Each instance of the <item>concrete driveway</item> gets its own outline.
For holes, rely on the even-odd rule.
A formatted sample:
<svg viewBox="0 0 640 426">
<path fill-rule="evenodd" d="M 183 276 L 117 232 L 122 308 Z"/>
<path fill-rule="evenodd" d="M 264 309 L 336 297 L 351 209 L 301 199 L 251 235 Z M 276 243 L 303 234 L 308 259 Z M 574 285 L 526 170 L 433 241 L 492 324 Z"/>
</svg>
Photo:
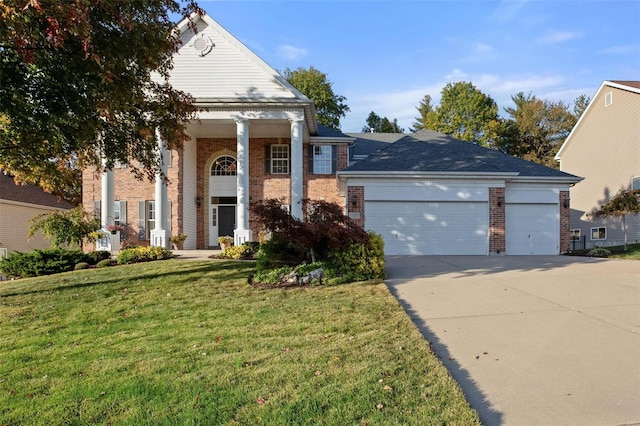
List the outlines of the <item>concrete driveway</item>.
<svg viewBox="0 0 640 426">
<path fill-rule="evenodd" d="M 388 275 L 387 285 L 404 306 L 451 374 L 459 383 L 485 425 L 599 425 L 640 424 L 640 262 L 560 256 L 391 256 L 386 258 Z"/>
</svg>

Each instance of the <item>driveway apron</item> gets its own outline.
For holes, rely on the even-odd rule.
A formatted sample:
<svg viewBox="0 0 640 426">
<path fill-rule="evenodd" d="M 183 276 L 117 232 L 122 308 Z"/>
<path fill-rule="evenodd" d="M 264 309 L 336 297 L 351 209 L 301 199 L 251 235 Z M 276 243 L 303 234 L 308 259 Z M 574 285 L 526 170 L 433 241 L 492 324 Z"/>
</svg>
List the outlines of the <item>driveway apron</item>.
<svg viewBox="0 0 640 426">
<path fill-rule="evenodd" d="M 472 407 L 478 411 L 484 425 L 607 425 L 640 424 L 640 262 L 562 256 L 391 256 L 386 258 L 389 289 L 402 304 L 452 375 L 460 384 Z"/>
</svg>

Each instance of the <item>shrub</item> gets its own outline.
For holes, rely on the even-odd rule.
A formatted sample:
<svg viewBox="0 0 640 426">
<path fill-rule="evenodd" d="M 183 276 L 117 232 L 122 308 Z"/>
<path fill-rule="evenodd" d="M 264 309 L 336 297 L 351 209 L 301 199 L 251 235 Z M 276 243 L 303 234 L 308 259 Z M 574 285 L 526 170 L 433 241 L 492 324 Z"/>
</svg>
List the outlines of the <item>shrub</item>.
<svg viewBox="0 0 640 426">
<path fill-rule="evenodd" d="M 294 268 L 287 265 L 286 267 L 264 270 L 256 273 L 253 277 L 251 281 L 254 283 L 273 284 L 280 284 L 284 276 L 292 272 Z"/>
<path fill-rule="evenodd" d="M 62 245 L 71 244 L 81 245 L 84 239 L 90 241 L 95 240 L 95 233 L 100 227 L 100 220 L 93 218 L 85 212 L 82 205 L 70 210 L 56 210 L 52 212 L 41 214 L 31 219 L 28 237 L 31 238 L 35 235 L 37 231 L 41 231 L 43 235 L 46 239 L 50 240 L 53 246 L 58 247 Z"/>
<path fill-rule="evenodd" d="M 338 277 L 342 275 L 349 281 L 360 281 L 372 279 L 382 279 L 386 278 L 384 258 L 384 244 L 381 236 L 373 232 L 369 232 L 369 237 L 367 241 L 363 243 L 353 243 L 343 250 L 338 250 L 330 252 L 329 257 L 329 269 L 332 270 L 331 276 Z"/>
<path fill-rule="evenodd" d="M 612 254 L 610 250 L 603 248 L 599 247 L 595 247 L 588 252 L 587 255 L 593 257 L 607 257 L 611 255 Z"/>
<path fill-rule="evenodd" d="M 109 258 L 108 259 L 104 259 L 100 261 L 96 264 L 96 267 L 99 268 L 107 267 L 111 266 L 115 264 L 115 262 L 113 259 Z"/>
<path fill-rule="evenodd" d="M 232 246 L 225 249 L 219 256 L 220 257 L 234 259 L 251 259 L 256 255 L 257 251 L 256 246 L 252 244 L 245 243 L 245 244 L 238 246 Z"/>
<path fill-rule="evenodd" d="M 172 257 L 172 253 L 164 248 L 155 246 L 153 247 L 149 246 L 147 247 L 139 247 L 127 248 L 120 251 L 117 257 L 117 263 L 122 264 L 126 264 L 143 262 L 168 259 Z"/>
<path fill-rule="evenodd" d="M 84 261 L 88 263 L 90 265 L 95 265 L 102 260 L 111 258 L 111 254 L 109 251 L 101 250 L 96 250 L 98 251 L 93 251 L 86 253 L 85 254 L 85 259 Z"/>
<path fill-rule="evenodd" d="M 74 270 L 79 270 L 88 269 L 90 265 L 89 263 L 85 262 L 80 262 L 75 265 Z"/>
<path fill-rule="evenodd" d="M 7 258 L 0 260 L 0 269 L 6 274 L 10 276 L 21 277 L 31 277 L 65 272 L 73 270 L 76 264 L 84 261 L 84 253 L 79 250 L 70 250 L 59 248 L 42 250 L 37 249 L 33 251 L 24 253 L 18 252 L 12 252 Z"/>
<path fill-rule="evenodd" d="M 306 253 L 298 248 L 285 241 L 274 238 L 261 244 L 257 256 L 256 270 L 261 271 L 280 268 L 286 266 L 294 266 L 304 262 L 306 258 Z"/>
</svg>

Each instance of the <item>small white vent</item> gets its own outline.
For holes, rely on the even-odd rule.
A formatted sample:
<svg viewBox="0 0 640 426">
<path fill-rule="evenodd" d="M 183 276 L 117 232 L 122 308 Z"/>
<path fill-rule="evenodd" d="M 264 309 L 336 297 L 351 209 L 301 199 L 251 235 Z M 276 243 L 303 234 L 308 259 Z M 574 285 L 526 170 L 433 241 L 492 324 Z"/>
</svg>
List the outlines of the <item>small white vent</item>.
<svg viewBox="0 0 640 426">
<path fill-rule="evenodd" d="M 605 107 L 607 107 L 612 104 L 612 92 L 608 92 L 605 96 Z"/>
<path fill-rule="evenodd" d="M 211 52 L 211 51 L 215 45 L 210 37 L 204 35 L 200 35 L 191 42 L 190 45 L 192 47 L 198 52 L 200 56 L 204 56 Z"/>
</svg>

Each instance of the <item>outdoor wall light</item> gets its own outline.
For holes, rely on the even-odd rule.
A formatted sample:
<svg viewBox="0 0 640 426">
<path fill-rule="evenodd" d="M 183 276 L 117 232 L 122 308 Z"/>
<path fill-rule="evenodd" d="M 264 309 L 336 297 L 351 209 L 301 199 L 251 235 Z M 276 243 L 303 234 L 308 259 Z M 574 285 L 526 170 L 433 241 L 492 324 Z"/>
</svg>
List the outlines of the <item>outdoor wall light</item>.
<svg viewBox="0 0 640 426">
<path fill-rule="evenodd" d="M 505 200 L 504 197 L 498 197 L 497 200 L 497 206 L 500 207 L 503 205 Z"/>
<path fill-rule="evenodd" d="M 199 208 L 201 207 L 202 203 L 202 198 L 198 196 L 195 199 L 196 206 Z"/>
<path fill-rule="evenodd" d="M 355 194 L 351 196 L 351 205 L 354 209 L 357 205 L 357 194 L 356 196 Z"/>
<path fill-rule="evenodd" d="M 563 207 L 565 208 L 569 208 L 570 204 L 570 199 L 564 199 L 563 202 Z"/>
</svg>

